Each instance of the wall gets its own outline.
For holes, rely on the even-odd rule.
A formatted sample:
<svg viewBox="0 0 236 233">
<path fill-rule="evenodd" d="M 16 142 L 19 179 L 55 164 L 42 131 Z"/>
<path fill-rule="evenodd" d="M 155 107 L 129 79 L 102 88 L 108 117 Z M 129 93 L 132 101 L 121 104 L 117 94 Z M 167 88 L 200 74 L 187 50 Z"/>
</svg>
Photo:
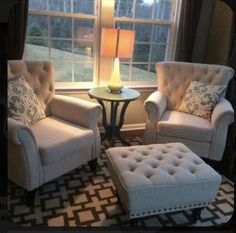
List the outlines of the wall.
<svg viewBox="0 0 236 233">
<path fill-rule="evenodd" d="M 233 27 L 232 28 L 233 22 L 233 13 L 231 9 L 228 5 L 221 1 L 216 1 L 216 3 L 213 10 L 213 15 L 211 21 L 206 50 L 205 55 L 205 62 L 207 63 L 220 64 L 227 64 L 229 56 L 230 49 L 231 43 L 231 38 Z"/>
<path fill-rule="evenodd" d="M 123 125 L 122 130 L 135 130 L 144 129 L 146 120 L 146 114 L 144 108 L 144 102 L 153 91 L 155 91 L 155 87 L 151 89 L 145 89 L 139 90 L 140 92 L 140 96 L 137 100 L 130 102 L 130 103 L 125 114 L 124 127 Z M 57 94 L 64 94 L 75 97 L 84 99 L 95 102 L 97 101 L 94 99 L 90 99 L 90 98 L 87 93 L 87 89 L 86 91 L 80 91 L 80 93 L 65 93 L 61 92 Z M 105 102 L 105 105 L 108 110 L 107 112 L 109 112 L 109 108 L 110 106 L 109 102 Z M 100 125 L 101 123 L 101 118 L 100 120 Z M 120 111 L 120 107 L 119 105 L 119 109 Z"/>
</svg>

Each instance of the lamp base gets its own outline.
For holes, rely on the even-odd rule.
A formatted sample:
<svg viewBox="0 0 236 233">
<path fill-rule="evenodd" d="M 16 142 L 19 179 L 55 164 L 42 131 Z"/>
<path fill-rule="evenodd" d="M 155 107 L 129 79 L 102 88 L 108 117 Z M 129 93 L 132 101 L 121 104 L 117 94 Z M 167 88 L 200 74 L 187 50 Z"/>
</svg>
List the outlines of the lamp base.
<svg viewBox="0 0 236 233">
<path fill-rule="evenodd" d="M 122 93 L 122 89 L 118 90 L 110 89 L 106 90 L 110 93 L 114 94 L 118 94 Z"/>
</svg>

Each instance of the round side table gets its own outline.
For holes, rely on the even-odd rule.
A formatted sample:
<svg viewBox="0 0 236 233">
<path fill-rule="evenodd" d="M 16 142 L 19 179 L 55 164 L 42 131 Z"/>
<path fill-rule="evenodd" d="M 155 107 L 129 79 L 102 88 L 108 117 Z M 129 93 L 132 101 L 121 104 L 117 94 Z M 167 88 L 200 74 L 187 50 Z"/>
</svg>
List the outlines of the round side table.
<svg viewBox="0 0 236 233">
<path fill-rule="evenodd" d="M 89 90 L 88 94 L 91 98 L 95 98 L 102 107 L 102 123 L 105 130 L 105 134 L 101 139 L 102 141 L 106 139 L 107 139 L 112 142 L 111 143 L 112 147 L 113 147 L 115 143 L 115 139 L 118 138 L 121 142 L 124 145 L 129 146 L 130 144 L 125 140 L 121 137 L 120 132 L 124 122 L 124 118 L 125 112 L 130 102 L 136 100 L 140 95 L 141 94 L 137 91 L 132 89 L 127 88 L 123 88 L 121 93 L 120 94 L 116 94 L 108 92 L 108 87 L 96 87 Z M 106 108 L 104 104 L 104 100 L 111 103 L 110 114 L 110 123 L 107 123 L 107 112 Z M 120 113 L 118 123 L 117 122 L 117 113 L 118 107 L 120 103 L 123 103 Z"/>
</svg>

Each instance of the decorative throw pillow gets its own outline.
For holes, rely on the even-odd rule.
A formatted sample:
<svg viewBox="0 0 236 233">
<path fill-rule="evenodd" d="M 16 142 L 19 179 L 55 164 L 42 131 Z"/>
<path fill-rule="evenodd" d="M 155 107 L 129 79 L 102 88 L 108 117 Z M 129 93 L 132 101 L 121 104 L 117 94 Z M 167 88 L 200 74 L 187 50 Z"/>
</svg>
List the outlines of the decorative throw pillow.
<svg viewBox="0 0 236 233">
<path fill-rule="evenodd" d="M 187 90 L 183 98 L 182 102 L 180 106 L 179 111 L 187 113 L 201 117 L 206 119 L 210 119 L 211 115 L 211 113 L 213 109 L 223 94 L 227 86 L 225 85 L 215 85 L 207 84 L 195 81 L 192 81 Z"/>
<path fill-rule="evenodd" d="M 8 117 L 10 117 L 25 124 L 25 125 L 29 126 L 35 123 L 39 120 L 46 117 L 42 106 L 34 92 L 32 88 L 28 83 L 23 76 L 18 76 L 8 81 Z"/>
</svg>

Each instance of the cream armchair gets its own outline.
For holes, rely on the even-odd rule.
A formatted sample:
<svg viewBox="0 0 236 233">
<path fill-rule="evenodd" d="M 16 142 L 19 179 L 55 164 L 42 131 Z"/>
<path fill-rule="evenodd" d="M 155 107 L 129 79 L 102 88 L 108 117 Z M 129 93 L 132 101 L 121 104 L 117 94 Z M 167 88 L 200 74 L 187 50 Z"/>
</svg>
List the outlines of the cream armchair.
<svg viewBox="0 0 236 233">
<path fill-rule="evenodd" d="M 23 75 L 35 92 L 45 109 L 46 117 L 29 127 L 11 118 L 8 118 L 8 178 L 29 192 L 28 204 L 32 204 L 36 188 L 64 174 L 89 161 L 89 165 L 93 171 L 96 167 L 96 162 L 97 158 L 100 154 L 100 136 L 97 122 L 101 113 L 101 109 L 100 105 L 84 100 L 67 96 L 57 95 L 54 92 L 54 67 L 52 62 L 48 61 L 24 61 L 17 60 L 8 62 L 8 80 L 19 75 Z"/>
<path fill-rule="evenodd" d="M 156 66 L 158 90 L 150 95 L 144 104 L 147 115 L 145 134 L 145 144 L 175 142 L 182 142 L 198 155 L 209 159 L 219 161 L 222 159 L 225 146 L 228 128 L 228 125 L 232 123 L 234 119 L 234 111 L 230 103 L 224 98 L 220 100 L 213 110 L 210 121 L 202 118 L 178 111 L 180 105 L 186 90 L 192 80 L 198 81 L 203 83 L 222 84 L 227 85 L 234 73 L 233 69 L 229 67 L 218 65 L 199 64 L 180 62 L 159 62 Z"/>
</svg>

